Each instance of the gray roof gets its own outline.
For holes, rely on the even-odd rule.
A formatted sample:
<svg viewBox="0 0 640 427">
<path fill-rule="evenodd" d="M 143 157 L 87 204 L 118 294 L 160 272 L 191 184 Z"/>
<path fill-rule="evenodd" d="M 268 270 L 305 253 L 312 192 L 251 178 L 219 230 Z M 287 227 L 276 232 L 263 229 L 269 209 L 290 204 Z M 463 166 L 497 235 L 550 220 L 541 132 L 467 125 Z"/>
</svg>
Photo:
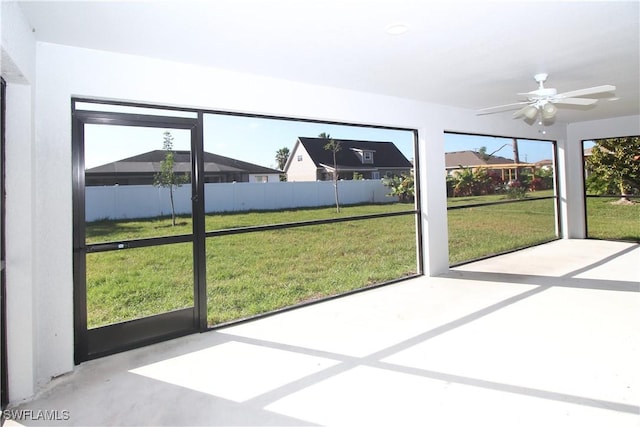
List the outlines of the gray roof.
<svg viewBox="0 0 640 427">
<path fill-rule="evenodd" d="M 478 152 L 470 150 L 465 151 L 447 152 L 445 154 L 445 165 L 447 169 L 454 169 L 461 166 L 466 167 L 470 167 L 485 166 L 495 164 L 503 164 L 514 163 L 513 159 L 492 155 L 488 160 L 484 160 Z"/>
<path fill-rule="evenodd" d="M 160 170 L 160 164 L 165 158 L 165 150 L 154 150 L 149 152 L 141 154 L 85 170 L 87 174 L 113 174 L 136 173 L 158 173 Z M 204 152 L 204 172 L 214 173 L 219 172 L 245 173 L 258 174 L 279 174 L 281 171 L 211 153 Z M 191 152 L 183 150 L 174 150 L 174 171 L 180 173 L 191 172 Z"/>
</svg>

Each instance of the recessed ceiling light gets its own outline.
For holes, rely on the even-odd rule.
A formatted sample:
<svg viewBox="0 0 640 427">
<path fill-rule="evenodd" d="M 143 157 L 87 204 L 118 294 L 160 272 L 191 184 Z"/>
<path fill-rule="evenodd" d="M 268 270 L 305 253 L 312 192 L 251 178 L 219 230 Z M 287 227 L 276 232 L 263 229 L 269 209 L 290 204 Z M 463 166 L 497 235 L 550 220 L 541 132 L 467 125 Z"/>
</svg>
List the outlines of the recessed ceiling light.
<svg viewBox="0 0 640 427">
<path fill-rule="evenodd" d="M 392 24 L 386 27 L 386 33 L 392 35 L 400 35 L 406 33 L 408 30 L 408 25 L 400 23 L 395 23 L 397 24 Z"/>
</svg>

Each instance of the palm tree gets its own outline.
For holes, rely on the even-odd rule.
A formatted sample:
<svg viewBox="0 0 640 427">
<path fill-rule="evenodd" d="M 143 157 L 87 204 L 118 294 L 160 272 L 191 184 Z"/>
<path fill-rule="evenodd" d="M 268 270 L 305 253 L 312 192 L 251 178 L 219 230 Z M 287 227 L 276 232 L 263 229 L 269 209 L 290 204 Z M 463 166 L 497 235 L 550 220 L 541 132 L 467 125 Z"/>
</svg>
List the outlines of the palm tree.
<svg viewBox="0 0 640 427">
<path fill-rule="evenodd" d="M 290 152 L 289 148 L 285 147 L 284 147 L 277 150 L 275 158 L 276 161 L 278 166 L 278 169 L 283 170 L 286 164 L 290 154 Z"/>
<path fill-rule="evenodd" d="M 454 196 L 468 196 L 472 195 L 475 181 L 474 172 L 472 168 L 466 167 L 459 165 L 460 168 L 455 176 Z"/>
</svg>

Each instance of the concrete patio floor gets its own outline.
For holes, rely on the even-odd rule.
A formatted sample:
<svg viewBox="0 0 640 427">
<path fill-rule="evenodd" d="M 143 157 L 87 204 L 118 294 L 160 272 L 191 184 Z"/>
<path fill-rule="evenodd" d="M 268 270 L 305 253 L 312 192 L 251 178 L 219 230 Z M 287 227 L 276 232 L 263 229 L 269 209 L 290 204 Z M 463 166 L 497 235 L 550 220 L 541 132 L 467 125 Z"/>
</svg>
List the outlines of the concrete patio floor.
<svg viewBox="0 0 640 427">
<path fill-rule="evenodd" d="M 232 425 L 457 426 L 640 426 L 640 246 L 628 243 L 587 240 L 562 240 L 455 268 L 444 276 L 414 279 L 203 334 L 198 334 L 84 363 L 73 372 L 55 380 L 32 401 L 9 408 L 13 410 L 56 410 L 70 419 L 61 421 L 7 421 L 4 425 Z"/>
</svg>

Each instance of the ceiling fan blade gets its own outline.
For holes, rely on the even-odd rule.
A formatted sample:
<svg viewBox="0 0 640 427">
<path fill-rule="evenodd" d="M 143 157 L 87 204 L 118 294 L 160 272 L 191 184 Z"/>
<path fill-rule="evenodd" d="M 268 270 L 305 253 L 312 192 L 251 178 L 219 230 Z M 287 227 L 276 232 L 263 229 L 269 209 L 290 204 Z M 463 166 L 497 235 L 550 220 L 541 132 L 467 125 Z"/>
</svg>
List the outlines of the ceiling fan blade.
<svg viewBox="0 0 640 427">
<path fill-rule="evenodd" d="M 562 93 L 556 95 L 556 98 L 569 98 L 578 97 L 595 94 L 608 92 L 612 92 L 616 90 L 616 87 L 612 85 L 603 85 L 594 87 L 581 89 Z"/>
<path fill-rule="evenodd" d="M 477 115 L 490 114 L 515 109 L 520 107 L 518 106 L 524 105 L 530 103 L 527 101 L 520 102 L 491 107 L 481 109 L 476 112 Z"/>
<path fill-rule="evenodd" d="M 556 96 L 557 92 L 556 88 L 544 88 L 524 93 L 517 93 L 518 96 L 522 97 L 526 97 L 529 99 L 537 99 Z"/>
<path fill-rule="evenodd" d="M 551 101 L 555 104 L 577 105 L 586 106 L 595 104 L 598 100 L 597 99 L 585 98 L 563 98 Z"/>
</svg>

